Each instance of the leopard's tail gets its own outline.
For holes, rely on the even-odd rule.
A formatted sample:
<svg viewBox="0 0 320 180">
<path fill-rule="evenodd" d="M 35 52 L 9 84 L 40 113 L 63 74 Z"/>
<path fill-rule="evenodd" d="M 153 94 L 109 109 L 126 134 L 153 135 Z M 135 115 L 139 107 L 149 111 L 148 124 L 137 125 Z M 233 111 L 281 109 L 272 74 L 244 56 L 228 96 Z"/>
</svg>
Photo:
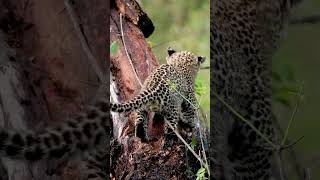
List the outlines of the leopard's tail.
<svg viewBox="0 0 320 180">
<path fill-rule="evenodd" d="M 146 90 L 144 91 L 143 91 L 137 96 L 128 102 L 120 104 L 115 104 L 111 103 L 111 111 L 116 112 L 128 112 L 136 110 L 148 105 L 150 103 L 155 100 L 155 95 L 156 91 L 150 92 Z"/>
<path fill-rule="evenodd" d="M 44 129 L 43 131 L 38 133 L 9 130 L 2 128 L 0 130 L 0 156 L 16 159 L 23 159 L 33 161 L 42 159 L 55 158 L 70 157 L 80 152 L 84 152 L 93 148 L 104 146 L 105 141 L 105 137 L 109 131 L 110 126 L 109 125 L 110 116 L 109 102 L 100 100 L 93 106 L 89 107 L 87 111 L 75 118 L 66 121 L 56 127 Z"/>
</svg>

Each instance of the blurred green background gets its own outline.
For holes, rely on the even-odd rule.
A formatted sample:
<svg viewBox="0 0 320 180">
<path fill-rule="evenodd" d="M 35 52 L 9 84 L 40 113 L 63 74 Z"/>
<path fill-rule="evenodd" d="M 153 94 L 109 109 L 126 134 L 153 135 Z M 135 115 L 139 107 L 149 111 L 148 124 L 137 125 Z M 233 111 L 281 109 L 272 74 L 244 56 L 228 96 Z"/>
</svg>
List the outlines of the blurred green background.
<svg viewBox="0 0 320 180">
<path fill-rule="evenodd" d="M 147 40 L 160 63 L 165 63 L 165 58 L 167 55 L 167 49 L 169 46 L 178 51 L 183 50 L 187 50 L 192 52 L 196 55 L 206 56 L 206 61 L 202 66 L 207 68 L 210 64 L 210 4 L 209 0 L 186 1 L 184 0 L 142 0 L 141 2 L 143 10 L 146 12 L 153 22 L 155 27 L 155 31 Z M 210 69 L 204 69 L 200 71 L 197 80 L 197 84 L 202 90 L 201 96 L 198 96 L 198 100 L 204 112 L 207 116 L 206 120 L 201 123 L 205 126 L 209 127 L 210 107 Z"/>
<path fill-rule="evenodd" d="M 280 76 L 274 80 L 274 87 L 279 87 L 274 92 L 275 101 L 274 106 L 274 111 L 284 130 L 287 125 L 297 100 L 296 96 L 288 92 L 291 90 L 297 90 L 303 83 L 303 91 L 304 97 L 298 108 L 294 121 L 289 131 L 289 137 L 292 142 L 302 136 L 305 136 L 298 144 L 293 147 L 296 152 L 298 160 L 303 168 L 309 168 L 311 175 L 311 179 L 320 179 L 320 21 L 316 24 L 305 24 L 289 25 L 286 36 L 283 40 L 279 50 L 273 59 L 273 71 Z M 300 17 L 314 15 L 320 15 L 320 0 L 304 0 L 293 13 L 293 17 Z M 275 80 L 280 77 L 282 80 Z M 297 179 L 291 177 L 288 179 Z"/>
</svg>

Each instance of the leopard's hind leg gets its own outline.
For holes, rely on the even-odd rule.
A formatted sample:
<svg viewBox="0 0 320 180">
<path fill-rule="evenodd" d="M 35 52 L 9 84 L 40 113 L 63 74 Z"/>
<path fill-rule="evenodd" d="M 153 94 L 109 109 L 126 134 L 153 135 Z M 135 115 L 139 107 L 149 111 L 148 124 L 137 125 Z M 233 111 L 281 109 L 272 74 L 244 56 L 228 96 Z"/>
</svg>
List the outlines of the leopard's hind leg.
<svg viewBox="0 0 320 180">
<path fill-rule="evenodd" d="M 138 109 L 137 112 L 137 114 L 135 122 L 135 136 L 141 138 L 142 141 L 146 142 L 150 140 L 149 136 L 148 135 L 148 117 L 147 111 L 142 109 Z"/>
</svg>

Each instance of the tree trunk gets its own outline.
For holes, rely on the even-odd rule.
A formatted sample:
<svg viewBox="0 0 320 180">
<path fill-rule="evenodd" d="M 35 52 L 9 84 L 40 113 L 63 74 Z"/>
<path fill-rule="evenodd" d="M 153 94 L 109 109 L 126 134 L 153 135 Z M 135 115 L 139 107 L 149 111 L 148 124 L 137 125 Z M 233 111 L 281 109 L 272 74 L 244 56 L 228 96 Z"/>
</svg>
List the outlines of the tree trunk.
<svg viewBox="0 0 320 180">
<path fill-rule="evenodd" d="M 112 113 L 113 121 L 113 130 L 114 140 L 111 149 L 112 162 L 111 163 L 111 175 L 116 179 L 192 179 L 191 172 L 196 173 L 197 168 L 199 168 L 199 164 L 194 157 L 189 154 L 180 140 L 170 141 L 170 148 L 160 152 L 160 149 L 163 143 L 169 143 L 163 141 L 163 128 L 164 122 L 162 118 L 149 113 L 148 118 L 149 123 L 148 134 L 159 140 L 148 143 L 142 143 L 140 138 L 135 137 L 134 128 L 134 114 L 123 114 Z M 131 99 L 136 96 L 141 88 L 139 80 L 143 83 L 146 78 L 158 65 L 158 63 L 148 44 L 145 40 L 153 31 L 153 26 L 151 21 L 135 1 L 123 0 L 117 0 L 111 5 L 110 26 L 110 44 L 119 44 L 119 48 L 116 54 L 111 55 L 111 72 L 113 77 L 110 82 L 110 87 L 111 97 L 114 102 L 124 102 Z M 129 64 L 131 60 L 133 67 Z M 190 142 L 190 138 L 186 140 Z"/>
<path fill-rule="evenodd" d="M 0 0 L 0 59 L 1 63 L 0 79 L 1 83 L 0 94 L 0 116 L 1 126 L 10 129 L 40 131 L 45 127 L 59 123 L 73 114 L 79 113 L 82 109 L 83 105 L 89 103 L 96 93 L 99 82 L 95 70 L 91 67 L 92 63 L 88 59 L 88 54 L 79 38 L 79 32 L 75 29 L 74 24 L 80 24 L 81 30 L 81 35 L 85 37 L 85 41 L 93 55 L 98 60 L 96 63 L 101 69 L 105 67 L 107 55 L 107 30 L 108 24 L 107 11 L 109 4 L 102 0 L 87 1 L 83 0 L 77 1 L 73 4 L 74 14 L 79 22 L 74 22 L 64 1 L 60 0 L 51 1 L 47 0 L 38 1 L 34 0 L 14 0 L 10 1 Z M 19 180 L 68 179 L 84 179 L 84 172 L 82 164 L 74 160 L 62 161 L 51 161 L 43 160 L 36 162 L 31 162 L 2 158 L 1 179 Z M 52 174 L 48 170 L 58 164 L 61 165 Z"/>
</svg>

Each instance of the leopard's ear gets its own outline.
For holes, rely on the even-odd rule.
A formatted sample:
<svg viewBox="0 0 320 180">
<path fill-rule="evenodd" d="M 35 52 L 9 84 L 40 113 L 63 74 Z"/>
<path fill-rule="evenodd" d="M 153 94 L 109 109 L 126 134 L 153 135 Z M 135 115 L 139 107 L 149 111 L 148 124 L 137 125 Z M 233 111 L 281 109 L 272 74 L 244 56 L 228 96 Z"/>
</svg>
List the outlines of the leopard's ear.
<svg viewBox="0 0 320 180">
<path fill-rule="evenodd" d="M 169 56 L 170 56 L 176 52 L 175 50 L 170 47 L 168 47 L 167 52 Z"/>
<path fill-rule="evenodd" d="M 205 62 L 206 58 L 203 56 L 198 56 L 197 59 L 198 57 L 198 61 L 201 65 L 201 63 Z"/>
</svg>

